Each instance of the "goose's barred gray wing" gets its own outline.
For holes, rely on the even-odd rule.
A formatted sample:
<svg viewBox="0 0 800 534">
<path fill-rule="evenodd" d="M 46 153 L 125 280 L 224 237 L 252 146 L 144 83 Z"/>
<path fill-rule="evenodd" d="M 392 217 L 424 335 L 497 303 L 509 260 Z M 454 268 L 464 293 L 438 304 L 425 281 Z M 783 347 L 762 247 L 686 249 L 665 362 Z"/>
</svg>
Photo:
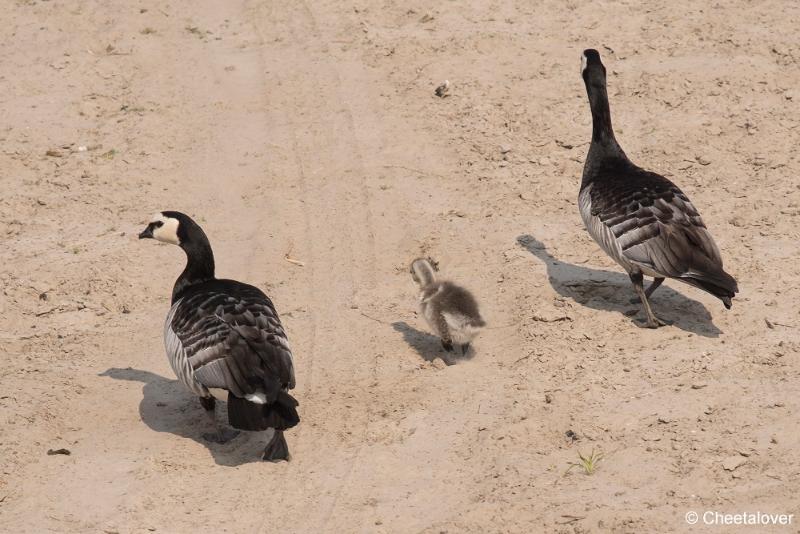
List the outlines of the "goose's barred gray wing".
<svg viewBox="0 0 800 534">
<path fill-rule="evenodd" d="M 191 372 L 191 378 L 205 388 L 224 388 L 238 398 L 249 398 L 263 394 L 266 404 L 274 403 L 279 392 L 294 387 L 295 383 L 291 351 L 282 325 L 270 299 L 255 287 L 231 281 L 215 280 L 189 288 L 186 293 L 179 295 L 168 318 L 168 346 L 171 332 L 173 337 L 170 358 L 177 373 L 185 382 L 187 372 Z"/>
<path fill-rule="evenodd" d="M 720 253 L 698 212 L 686 195 L 674 183 L 659 175 L 639 168 L 629 162 L 618 162 L 597 170 L 589 192 L 591 214 L 610 231 L 618 247 L 616 251 L 625 260 L 640 267 L 644 272 L 655 276 L 675 278 L 706 290 L 723 299 L 726 306 L 730 306 L 730 299 L 738 289 L 735 280 L 722 269 L 722 261 Z"/>
</svg>

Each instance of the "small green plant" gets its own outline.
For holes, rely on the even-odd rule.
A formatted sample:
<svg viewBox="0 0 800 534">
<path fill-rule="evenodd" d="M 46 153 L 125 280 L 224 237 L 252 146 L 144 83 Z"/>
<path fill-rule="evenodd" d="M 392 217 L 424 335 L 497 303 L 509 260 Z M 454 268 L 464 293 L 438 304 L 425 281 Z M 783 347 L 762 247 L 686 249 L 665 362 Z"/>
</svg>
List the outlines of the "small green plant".
<svg viewBox="0 0 800 534">
<path fill-rule="evenodd" d="M 600 461 L 605 457 L 602 452 L 595 453 L 594 449 L 588 456 L 585 456 L 578 450 L 579 462 L 570 462 L 568 468 L 565 472 L 564 475 L 568 474 L 573 468 L 582 468 L 586 475 L 592 475 L 596 470 Z"/>
</svg>

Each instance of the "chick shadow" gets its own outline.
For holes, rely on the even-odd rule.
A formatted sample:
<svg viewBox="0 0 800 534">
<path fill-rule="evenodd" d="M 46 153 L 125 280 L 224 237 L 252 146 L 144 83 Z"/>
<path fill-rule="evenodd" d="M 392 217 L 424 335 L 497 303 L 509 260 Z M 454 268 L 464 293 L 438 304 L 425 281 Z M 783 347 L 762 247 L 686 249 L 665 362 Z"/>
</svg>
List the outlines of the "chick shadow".
<svg viewBox="0 0 800 534">
<path fill-rule="evenodd" d="M 233 467 L 260 460 L 260 454 L 267 440 L 262 438 L 262 433 L 241 432 L 237 437 L 224 444 L 211 443 L 202 438 L 202 434 L 214 430 L 211 422 L 200 405 L 197 397 L 191 394 L 176 380 L 171 380 L 151 372 L 130 368 L 111 368 L 98 375 L 119 380 L 143 383 L 143 397 L 139 405 L 139 412 L 142 420 L 148 427 L 157 432 L 165 432 L 193 440 L 203 445 L 209 450 L 217 465 Z M 226 409 L 225 403 L 217 402 L 216 415 L 220 422 L 227 424 Z"/>
<path fill-rule="evenodd" d="M 631 303 L 630 299 L 636 296 L 628 276 L 622 273 L 588 268 L 564 262 L 552 256 L 547 250 L 545 245 L 532 236 L 527 234 L 518 236 L 517 243 L 546 265 L 550 284 L 561 296 L 569 298 L 582 305 L 593 309 L 618 312 L 630 317 L 632 309 L 636 311 L 634 317 L 643 317 L 640 303 Z M 663 284 L 653 295 L 650 300 L 656 315 L 673 323 L 671 325 L 703 337 L 718 337 L 721 332 L 713 323 L 711 315 L 702 303 L 689 298 Z"/>
<path fill-rule="evenodd" d="M 441 358 L 448 366 L 456 364 L 459 361 L 469 360 L 473 358 L 475 353 L 472 347 L 467 351 L 466 355 L 462 355 L 459 348 L 456 348 L 454 352 L 449 353 L 443 349 L 440 337 L 419 330 L 402 321 L 391 323 L 394 330 L 402 334 L 405 342 L 415 350 L 424 361 L 432 362 L 437 358 Z"/>
</svg>

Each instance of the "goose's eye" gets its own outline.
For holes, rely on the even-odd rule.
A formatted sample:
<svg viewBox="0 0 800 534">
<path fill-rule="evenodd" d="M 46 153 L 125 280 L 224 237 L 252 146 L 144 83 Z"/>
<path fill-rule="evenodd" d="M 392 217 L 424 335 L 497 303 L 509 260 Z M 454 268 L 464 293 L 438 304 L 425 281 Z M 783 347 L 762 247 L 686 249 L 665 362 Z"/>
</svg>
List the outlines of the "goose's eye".
<svg viewBox="0 0 800 534">
<path fill-rule="evenodd" d="M 155 221 L 153 224 L 154 228 L 159 228 L 163 226 L 164 224 L 164 222 L 162 221 Z"/>
</svg>

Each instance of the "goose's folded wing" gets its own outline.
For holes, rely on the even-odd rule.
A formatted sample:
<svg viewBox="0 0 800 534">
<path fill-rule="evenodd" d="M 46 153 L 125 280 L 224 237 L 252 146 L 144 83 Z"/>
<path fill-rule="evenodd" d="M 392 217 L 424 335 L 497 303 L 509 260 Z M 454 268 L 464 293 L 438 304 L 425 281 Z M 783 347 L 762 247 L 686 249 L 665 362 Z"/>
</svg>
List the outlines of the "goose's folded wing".
<svg viewBox="0 0 800 534">
<path fill-rule="evenodd" d="M 663 275 L 676 278 L 721 270 L 721 257 L 718 249 L 696 209 L 682 191 L 666 179 L 658 175 L 641 171 L 641 175 L 600 190 L 592 189 L 592 203 L 593 213 L 611 231 L 625 258 Z"/>
<path fill-rule="evenodd" d="M 184 315 L 176 314 L 172 321 L 172 328 L 181 345 L 196 380 L 208 388 L 224 388 L 241 398 L 260 391 L 266 394 L 268 402 L 274 399 L 280 389 L 291 388 L 295 385 L 292 356 L 285 333 L 271 301 L 259 291 L 240 291 L 232 296 L 229 292 L 206 293 L 190 296 L 182 303 L 182 308 L 190 311 Z"/>
</svg>

